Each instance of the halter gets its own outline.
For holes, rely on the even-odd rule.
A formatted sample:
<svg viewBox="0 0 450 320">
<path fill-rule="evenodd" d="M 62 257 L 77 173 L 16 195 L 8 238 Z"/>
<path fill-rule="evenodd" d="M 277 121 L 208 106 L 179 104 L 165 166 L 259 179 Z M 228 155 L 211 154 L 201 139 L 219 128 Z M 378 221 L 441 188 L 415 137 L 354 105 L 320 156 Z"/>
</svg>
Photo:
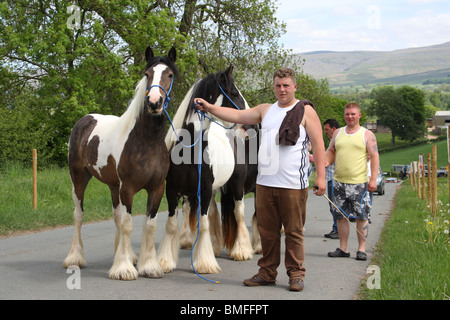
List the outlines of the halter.
<svg viewBox="0 0 450 320">
<path fill-rule="evenodd" d="M 170 87 L 167 93 L 166 91 L 162 86 L 158 85 L 153 85 L 148 88 L 145 93 L 146 98 L 149 99 L 148 96 L 148 95 L 150 91 L 153 87 L 157 87 L 163 90 L 163 91 L 166 96 L 166 97 L 163 108 L 166 110 L 170 101 L 171 100 L 169 96 L 171 92 L 173 85 L 173 78 L 172 76 Z"/>
</svg>

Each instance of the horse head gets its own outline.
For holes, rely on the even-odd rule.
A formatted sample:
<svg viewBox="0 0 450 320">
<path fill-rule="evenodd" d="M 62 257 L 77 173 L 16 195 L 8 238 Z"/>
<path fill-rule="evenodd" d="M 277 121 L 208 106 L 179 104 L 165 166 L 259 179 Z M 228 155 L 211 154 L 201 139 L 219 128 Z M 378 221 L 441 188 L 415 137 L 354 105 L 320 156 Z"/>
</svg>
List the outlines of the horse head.
<svg viewBox="0 0 450 320">
<path fill-rule="evenodd" d="M 145 74 L 147 78 L 147 88 L 145 96 L 144 105 L 146 111 L 153 115 L 160 115 L 164 107 L 166 109 L 171 97 L 169 97 L 172 87 L 174 77 L 178 76 L 178 70 L 175 64 L 176 58 L 176 51 L 174 47 L 169 51 L 168 55 L 164 57 L 155 57 L 151 48 L 149 46 L 146 50 L 145 55 L 147 63 L 145 70 Z"/>
</svg>

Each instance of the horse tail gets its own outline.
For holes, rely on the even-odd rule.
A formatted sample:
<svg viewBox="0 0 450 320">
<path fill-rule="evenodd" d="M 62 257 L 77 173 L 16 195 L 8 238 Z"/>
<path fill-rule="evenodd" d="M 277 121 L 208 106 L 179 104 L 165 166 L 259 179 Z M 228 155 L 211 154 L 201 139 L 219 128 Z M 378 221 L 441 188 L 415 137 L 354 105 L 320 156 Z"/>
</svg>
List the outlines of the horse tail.
<svg viewBox="0 0 450 320">
<path fill-rule="evenodd" d="M 237 236 L 237 224 L 234 212 L 235 207 L 235 203 L 234 198 L 232 193 L 221 190 L 221 202 L 222 224 L 222 232 L 224 245 L 229 251 L 233 248 L 235 240 Z"/>
</svg>

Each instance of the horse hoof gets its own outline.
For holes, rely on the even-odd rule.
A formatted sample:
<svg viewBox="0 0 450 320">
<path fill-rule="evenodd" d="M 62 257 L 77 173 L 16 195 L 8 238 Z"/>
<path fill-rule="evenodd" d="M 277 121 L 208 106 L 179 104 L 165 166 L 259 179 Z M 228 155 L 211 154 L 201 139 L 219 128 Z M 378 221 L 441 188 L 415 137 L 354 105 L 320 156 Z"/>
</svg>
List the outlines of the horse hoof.
<svg viewBox="0 0 450 320">
<path fill-rule="evenodd" d="M 164 273 L 169 273 L 173 271 L 176 267 L 176 263 L 174 262 L 170 262 L 165 259 L 161 259 L 160 258 L 159 263 Z"/>
<path fill-rule="evenodd" d="M 134 266 L 131 268 L 116 268 L 113 266 L 109 272 L 109 278 L 115 280 L 123 280 L 127 281 L 132 280 L 136 280 L 138 277 L 138 273 Z"/>
<path fill-rule="evenodd" d="M 164 274 L 163 270 L 159 268 L 160 269 L 152 268 L 145 268 L 139 270 L 139 275 L 140 277 L 153 278 L 162 278 Z"/>
<path fill-rule="evenodd" d="M 155 259 L 150 259 L 152 260 L 138 262 L 138 266 L 139 276 L 143 277 L 152 278 L 162 278 L 164 274 L 163 270 L 159 264 Z"/>
<path fill-rule="evenodd" d="M 233 261 L 243 261 L 250 260 L 253 258 L 253 254 L 250 252 L 246 252 L 240 251 L 242 252 L 233 252 L 229 255 L 235 260 Z"/>
<path fill-rule="evenodd" d="M 196 271 L 200 274 L 217 274 L 223 272 L 218 264 L 210 265 L 196 265 L 194 262 L 194 267 Z"/>
<path fill-rule="evenodd" d="M 88 265 L 87 264 L 86 259 L 85 261 L 84 257 L 75 258 L 68 256 L 63 262 L 63 267 L 67 269 L 68 268 L 71 266 L 78 266 L 79 268 L 83 268 Z"/>
</svg>

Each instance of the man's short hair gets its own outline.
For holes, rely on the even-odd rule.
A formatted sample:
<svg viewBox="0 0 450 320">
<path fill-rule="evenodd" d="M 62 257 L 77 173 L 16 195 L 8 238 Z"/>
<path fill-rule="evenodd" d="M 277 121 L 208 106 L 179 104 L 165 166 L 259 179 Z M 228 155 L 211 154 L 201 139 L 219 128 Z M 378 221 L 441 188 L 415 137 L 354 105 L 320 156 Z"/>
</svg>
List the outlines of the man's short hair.
<svg viewBox="0 0 450 320">
<path fill-rule="evenodd" d="M 289 68 L 281 68 L 275 72 L 273 78 L 274 81 L 276 77 L 281 78 L 291 78 L 294 84 L 296 83 L 296 78 L 294 70 Z"/>
<path fill-rule="evenodd" d="M 350 102 L 352 103 L 348 103 L 345 107 L 345 109 L 354 108 L 360 109 L 360 106 L 356 103 Z"/>
<path fill-rule="evenodd" d="M 330 128 L 340 128 L 340 126 L 337 120 L 335 119 L 328 119 L 323 123 L 324 127 L 327 123 L 328 124 Z"/>
</svg>

